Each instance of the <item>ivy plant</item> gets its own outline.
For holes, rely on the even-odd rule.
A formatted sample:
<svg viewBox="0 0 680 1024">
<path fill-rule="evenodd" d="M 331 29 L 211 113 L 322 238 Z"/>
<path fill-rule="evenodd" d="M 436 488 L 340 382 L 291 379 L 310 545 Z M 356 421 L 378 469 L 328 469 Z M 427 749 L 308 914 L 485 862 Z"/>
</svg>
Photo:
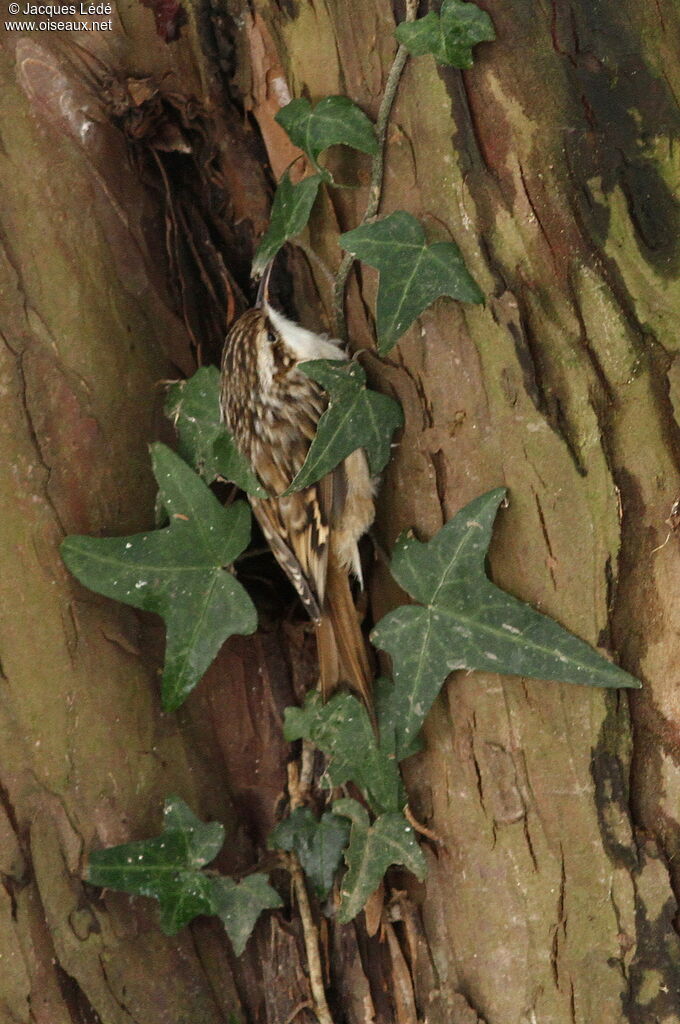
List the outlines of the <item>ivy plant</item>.
<svg viewBox="0 0 680 1024">
<path fill-rule="evenodd" d="M 287 170 L 279 183 L 274 199 L 269 227 L 258 248 L 253 261 L 253 274 L 259 276 L 287 241 L 301 233 L 308 221 L 321 184 L 324 176 L 320 173 L 309 176 L 294 185 Z"/>
<path fill-rule="evenodd" d="M 313 109 L 309 101 L 303 98 L 292 100 L 276 114 L 276 121 L 284 128 L 292 142 L 303 150 L 316 166 L 320 154 L 332 146 L 341 144 L 371 155 L 376 153 L 378 146 L 374 125 L 360 108 L 346 96 L 330 96 L 321 100 Z"/>
<path fill-rule="evenodd" d="M 365 371 L 357 361 L 345 362 L 333 360 L 311 360 L 300 364 L 300 369 L 309 377 L 322 385 L 328 395 L 328 407 L 319 420 L 316 433 L 303 466 L 290 485 L 289 492 L 300 490 L 324 476 L 357 448 L 362 447 L 366 454 L 371 474 L 378 475 L 389 461 L 391 439 L 394 431 L 404 425 L 402 408 L 392 399 L 367 388 Z"/>
<path fill-rule="evenodd" d="M 342 898 L 338 919 L 342 923 L 347 923 L 357 916 L 380 883 L 387 869 L 393 865 L 401 865 L 411 871 L 419 880 L 423 880 L 426 874 L 425 860 L 413 828 L 399 812 L 386 812 L 380 815 L 372 822 L 366 809 L 356 800 L 349 798 L 334 801 L 333 810 L 336 815 L 345 815 L 351 822 L 350 840 L 345 855 L 348 870 L 343 879 L 341 892 Z"/>
<path fill-rule="evenodd" d="M 440 13 L 431 12 L 412 23 L 403 23 L 397 26 L 395 36 L 415 56 L 432 54 L 438 63 L 462 69 L 472 68 L 473 62 L 472 50 L 478 43 L 495 40 L 495 32 L 489 15 L 474 4 L 457 0 L 443 0 Z"/>
<path fill-rule="evenodd" d="M 381 354 L 388 353 L 421 313 L 442 295 L 470 303 L 482 303 L 483 295 L 467 269 L 459 249 L 454 242 L 439 242 L 428 245 L 422 224 L 409 213 L 398 211 L 382 220 L 361 226 L 340 236 L 341 246 L 368 264 L 380 270 L 380 282 L 377 299 L 377 323 L 378 345 Z"/>
<path fill-rule="evenodd" d="M 469 503 L 426 544 L 406 535 L 398 541 L 390 568 L 394 579 L 420 604 L 403 606 L 387 614 L 371 632 L 374 645 L 392 655 L 395 684 L 387 699 L 384 712 L 394 727 L 397 754 L 401 758 L 409 752 L 423 720 L 447 676 L 454 670 L 478 670 L 601 687 L 639 687 L 639 682 L 554 621 L 494 585 L 486 576 L 485 567 L 494 519 L 506 491 L 500 487 Z"/>
<path fill-rule="evenodd" d="M 268 842 L 269 848 L 294 852 L 298 857 L 302 867 L 318 898 L 325 899 L 329 894 L 349 840 L 350 826 L 346 819 L 330 811 L 324 812 L 318 820 L 310 808 L 301 806 L 296 809 L 273 829 Z"/>
<path fill-rule="evenodd" d="M 227 877 L 208 873 L 202 869 L 216 857 L 224 843 L 225 831 L 221 823 L 202 823 L 179 797 L 170 797 L 165 802 L 163 831 L 156 837 L 91 852 L 85 880 L 101 887 L 154 898 L 159 901 L 161 929 L 167 934 L 172 935 L 199 915 L 215 915 L 221 918 L 237 955 L 241 954 L 257 919 L 263 910 L 281 906 L 282 902 L 263 874 L 252 874 L 239 882 Z"/>
<path fill-rule="evenodd" d="M 383 719 L 379 719 L 380 737 L 376 736 L 364 705 L 349 693 L 337 693 L 324 705 L 317 693 L 309 694 L 303 708 L 288 708 L 285 715 L 284 736 L 290 742 L 300 739 L 308 739 L 328 757 L 327 780 L 328 787 L 339 787 L 352 780 L 358 788 L 375 814 L 404 807 L 405 796 L 391 741 L 392 729 L 388 727 L 382 736 Z"/>
<path fill-rule="evenodd" d="M 173 382 L 168 389 L 164 412 L 171 420 L 177 432 L 177 452 L 208 484 L 218 479 L 232 482 L 247 493 L 259 497 L 265 497 L 266 493 L 258 481 L 248 462 L 238 450 L 228 429 L 220 422 L 219 399 L 219 372 L 215 366 L 207 366 L 199 369 L 190 379 Z"/>
<path fill-rule="evenodd" d="M 163 706 L 167 710 L 177 709 L 205 672 L 227 638 L 233 634 L 251 634 L 257 626 L 257 613 L 248 595 L 228 567 L 247 546 L 250 538 L 250 512 L 246 503 L 239 501 L 225 509 L 205 484 L 182 459 L 163 444 L 155 444 L 151 449 L 153 469 L 159 486 L 159 500 L 168 517 L 169 525 L 163 529 L 121 538 L 66 537 L 61 546 L 62 559 L 74 575 L 91 590 L 143 610 L 155 612 L 165 619 L 167 630 L 166 655 L 162 683 Z"/>
</svg>

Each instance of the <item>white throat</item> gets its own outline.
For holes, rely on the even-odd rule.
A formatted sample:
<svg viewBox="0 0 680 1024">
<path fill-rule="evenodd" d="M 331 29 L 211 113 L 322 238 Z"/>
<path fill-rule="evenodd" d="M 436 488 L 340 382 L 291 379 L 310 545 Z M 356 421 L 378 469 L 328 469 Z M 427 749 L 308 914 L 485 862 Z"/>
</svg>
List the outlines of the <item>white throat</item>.
<svg viewBox="0 0 680 1024">
<path fill-rule="evenodd" d="M 322 359 L 347 360 L 347 355 L 340 346 L 341 342 L 315 333 L 290 320 L 267 303 L 264 308 L 268 318 L 287 346 L 299 362 L 314 359 Z"/>
</svg>

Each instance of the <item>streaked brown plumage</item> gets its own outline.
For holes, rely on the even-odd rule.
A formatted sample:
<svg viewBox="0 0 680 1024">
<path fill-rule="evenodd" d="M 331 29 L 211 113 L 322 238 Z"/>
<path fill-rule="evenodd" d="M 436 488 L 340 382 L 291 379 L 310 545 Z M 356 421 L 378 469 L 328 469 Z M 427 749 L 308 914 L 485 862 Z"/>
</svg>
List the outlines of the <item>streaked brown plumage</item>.
<svg viewBox="0 0 680 1024">
<path fill-rule="evenodd" d="M 361 569 L 357 543 L 374 519 L 373 489 L 364 450 L 357 450 L 318 483 L 286 497 L 281 496 L 303 464 L 326 403 L 326 393 L 297 368 L 297 363 L 316 358 L 346 359 L 338 345 L 294 323 L 265 303 L 264 307 L 249 310 L 238 319 L 227 335 L 222 360 L 221 413 L 241 452 L 247 457 L 271 498 L 250 498 L 253 511 L 277 560 L 293 583 L 316 627 L 321 689 L 324 700 L 343 681 L 360 694 L 371 711 L 371 669 L 351 594 L 348 575 L 351 570 L 361 582 Z"/>
</svg>

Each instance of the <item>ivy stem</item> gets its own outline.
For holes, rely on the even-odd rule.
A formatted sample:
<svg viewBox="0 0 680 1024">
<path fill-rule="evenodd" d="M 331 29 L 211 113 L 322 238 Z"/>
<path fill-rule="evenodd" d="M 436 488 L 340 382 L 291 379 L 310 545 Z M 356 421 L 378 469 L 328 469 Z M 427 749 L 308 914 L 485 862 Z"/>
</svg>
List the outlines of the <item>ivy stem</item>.
<svg viewBox="0 0 680 1024">
<path fill-rule="evenodd" d="M 288 857 L 288 865 L 298 905 L 303 931 L 311 990 L 314 1003 L 314 1010 L 319 1024 L 334 1024 L 326 998 L 319 945 L 320 946 L 318 930 L 313 918 L 303 871 L 296 854 L 290 853 Z"/>
<path fill-rule="evenodd" d="M 410 51 L 401 43 L 398 48 L 388 75 L 376 122 L 376 131 L 378 147 L 373 159 L 367 206 L 359 225 L 365 224 L 378 213 L 383 189 L 384 171 L 384 153 L 389 120 L 401 76 Z M 346 283 L 355 258 L 351 253 L 345 253 L 340 264 L 335 280 L 334 297 L 335 336 L 346 342 L 346 321 L 344 307 Z M 417 18 L 418 0 L 406 0 L 405 22 L 412 22 Z"/>
</svg>

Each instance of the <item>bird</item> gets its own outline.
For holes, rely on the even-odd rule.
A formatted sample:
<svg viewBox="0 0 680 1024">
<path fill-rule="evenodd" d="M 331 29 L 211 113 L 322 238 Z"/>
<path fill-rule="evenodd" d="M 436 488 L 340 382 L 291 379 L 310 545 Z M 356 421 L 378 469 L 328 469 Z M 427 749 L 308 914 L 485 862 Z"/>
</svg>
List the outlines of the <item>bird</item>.
<svg viewBox="0 0 680 1024">
<path fill-rule="evenodd" d="M 360 447 L 316 483 L 292 494 L 284 494 L 302 466 L 327 403 L 326 392 L 300 370 L 299 364 L 312 359 L 347 360 L 341 342 L 305 328 L 274 308 L 267 299 L 268 276 L 265 272 L 255 306 L 241 315 L 228 330 L 223 350 L 220 380 L 220 412 L 239 450 L 249 462 L 268 497 L 249 496 L 252 511 L 278 563 L 289 578 L 314 624 L 318 651 L 320 691 L 324 702 L 344 683 L 362 699 L 374 724 L 371 665 L 352 596 L 350 574 L 363 586 L 358 540 L 371 526 L 375 517 L 374 487 L 365 453 Z"/>
</svg>

